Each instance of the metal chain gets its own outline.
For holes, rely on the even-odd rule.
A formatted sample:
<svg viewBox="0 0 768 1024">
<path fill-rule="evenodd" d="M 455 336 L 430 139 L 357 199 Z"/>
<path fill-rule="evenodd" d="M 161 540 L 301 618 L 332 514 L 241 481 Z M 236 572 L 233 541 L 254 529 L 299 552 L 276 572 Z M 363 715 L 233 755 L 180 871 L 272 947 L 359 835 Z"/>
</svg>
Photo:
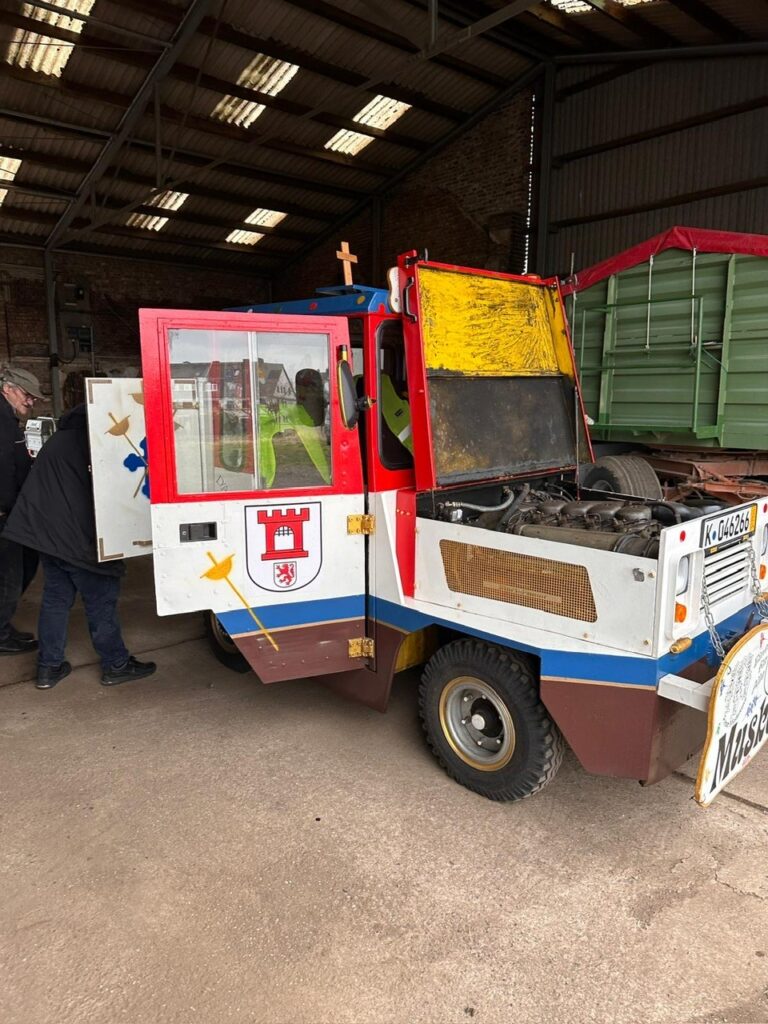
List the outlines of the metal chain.
<svg viewBox="0 0 768 1024">
<path fill-rule="evenodd" d="M 757 562 L 753 545 L 747 541 L 747 546 L 748 550 L 747 559 L 749 567 L 751 587 L 753 594 L 753 601 L 762 615 L 763 619 L 765 619 L 767 608 L 758 573 Z"/>
<path fill-rule="evenodd" d="M 702 580 L 702 605 L 705 621 L 715 652 L 721 660 L 725 657 L 725 650 L 721 639 L 717 631 L 713 614 L 711 609 L 705 576 Z"/>
</svg>

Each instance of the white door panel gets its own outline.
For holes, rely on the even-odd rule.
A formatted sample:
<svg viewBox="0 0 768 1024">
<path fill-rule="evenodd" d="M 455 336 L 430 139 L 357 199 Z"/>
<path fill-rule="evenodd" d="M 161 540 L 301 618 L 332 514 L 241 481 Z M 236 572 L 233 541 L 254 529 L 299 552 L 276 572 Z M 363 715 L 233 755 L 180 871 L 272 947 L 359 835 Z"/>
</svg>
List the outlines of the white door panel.
<svg viewBox="0 0 768 1024">
<path fill-rule="evenodd" d="M 158 505 L 152 507 L 152 525 L 155 547 L 155 573 L 158 613 L 162 615 L 210 609 L 218 613 L 273 605 L 362 596 L 364 575 L 364 536 L 347 534 L 347 516 L 361 511 L 361 495 L 327 495 L 320 501 L 309 494 L 306 499 L 277 499 L 264 496 L 224 501 Z M 269 524 L 277 521 L 302 524 L 294 546 L 280 548 L 280 538 L 269 536 Z M 195 525 L 199 531 L 212 534 L 198 540 L 180 539 L 193 534 Z M 231 565 L 231 572 L 223 573 L 225 564 Z"/>
<path fill-rule="evenodd" d="M 152 552 L 152 537 L 150 515 L 150 487 L 148 473 L 143 383 L 140 378 L 87 378 L 86 383 L 88 426 L 96 524 L 98 559 L 104 561 L 133 557 Z"/>
</svg>

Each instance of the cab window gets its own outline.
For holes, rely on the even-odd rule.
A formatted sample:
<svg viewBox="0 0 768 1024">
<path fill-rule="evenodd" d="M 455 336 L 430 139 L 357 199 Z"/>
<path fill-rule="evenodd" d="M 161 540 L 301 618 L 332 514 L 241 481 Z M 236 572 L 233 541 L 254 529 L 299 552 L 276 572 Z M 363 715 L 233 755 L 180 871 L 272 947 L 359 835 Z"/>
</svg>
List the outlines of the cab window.
<svg viewBox="0 0 768 1024">
<path fill-rule="evenodd" d="M 410 468 L 413 464 L 413 445 L 405 363 L 405 356 L 401 321 L 388 319 L 380 324 L 377 333 L 378 407 L 380 447 L 380 458 L 385 467 L 391 469 Z"/>
<path fill-rule="evenodd" d="M 324 334 L 183 329 L 169 331 L 175 458 L 178 492 L 184 494 L 319 487 L 331 484 L 331 449 L 330 444 L 328 336 Z"/>
</svg>

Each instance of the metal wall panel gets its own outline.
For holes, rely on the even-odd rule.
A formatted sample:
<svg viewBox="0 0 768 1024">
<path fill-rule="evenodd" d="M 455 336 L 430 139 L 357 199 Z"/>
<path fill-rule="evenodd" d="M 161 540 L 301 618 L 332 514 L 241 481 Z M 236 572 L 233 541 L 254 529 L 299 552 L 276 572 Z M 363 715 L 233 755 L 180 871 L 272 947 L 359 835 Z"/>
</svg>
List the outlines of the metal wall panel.
<svg viewBox="0 0 768 1024">
<path fill-rule="evenodd" d="M 583 268 L 676 224 L 715 229 L 768 233 L 768 61 L 761 57 L 733 59 L 695 60 L 652 64 L 595 87 L 560 99 L 556 106 L 554 133 L 555 164 L 552 172 L 549 212 L 550 230 L 545 265 L 537 268 L 550 272 L 567 273 L 573 253 L 576 269 Z M 704 118 L 718 109 L 754 103 L 754 108 L 662 135 L 661 128 L 692 118 Z M 646 139 L 571 160 L 567 154 L 620 140 L 635 133 L 650 133 Z M 558 89 L 585 78 L 566 69 L 558 79 Z M 594 75 L 606 69 L 597 66 L 590 71 Z M 727 194 L 711 194 L 727 188 Z"/>
</svg>

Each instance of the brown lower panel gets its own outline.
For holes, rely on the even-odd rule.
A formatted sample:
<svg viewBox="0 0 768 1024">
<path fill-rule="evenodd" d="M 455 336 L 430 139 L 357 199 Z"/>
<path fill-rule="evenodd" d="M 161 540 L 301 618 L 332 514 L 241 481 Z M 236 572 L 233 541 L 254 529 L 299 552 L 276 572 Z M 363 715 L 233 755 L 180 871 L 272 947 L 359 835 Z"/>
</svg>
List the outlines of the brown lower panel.
<svg viewBox="0 0 768 1024">
<path fill-rule="evenodd" d="M 381 712 L 386 711 L 389 699 L 398 653 L 403 642 L 407 639 L 407 635 L 394 628 L 377 622 L 375 626 L 376 656 L 372 664 L 354 671 L 341 673 L 331 676 L 323 681 L 333 692 L 343 697 L 354 700 Z"/>
<path fill-rule="evenodd" d="M 654 689 L 616 685 L 577 683 L 566 680 L 543 679 L 541 683 L 541 699 L 584 768 L 591 773 L 637 779 L 649 783 L 658 781 L 679 767 L 703 745 L 706 731 L 706 714 L 659 697 Z"/>
<path fill-rule="evenodd" d="M 695 709 L 658 696 L 655 722 L 654 739 L 648 774 L 643 780 L 649 784 L 659 781 L 682 766 L 687 760 L 702 748 L 706 739 L 707 725 L 707 715 Z"/>
<path fill-rule="evenodd" d="M 231 638 L 263 683 L 272 683 L 291 679 L 318 676 L 358 669 L 365 665 L 365 659 L 349 657 L 349 640 L 363 637 L 365 633 L 365 619 L 358 619 L 321 623 L 277 630 L 271 633 L 280 650 L 275 650 L 263 633 L 237 636 Z"/>
</svg>

